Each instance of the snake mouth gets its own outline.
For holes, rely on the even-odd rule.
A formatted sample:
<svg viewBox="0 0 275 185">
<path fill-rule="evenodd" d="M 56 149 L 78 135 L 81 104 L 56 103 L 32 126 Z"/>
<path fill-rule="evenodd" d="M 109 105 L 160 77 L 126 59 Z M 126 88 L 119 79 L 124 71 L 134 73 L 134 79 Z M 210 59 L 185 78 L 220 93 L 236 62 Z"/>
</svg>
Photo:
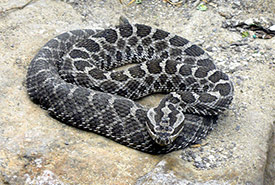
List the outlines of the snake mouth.
<svg viewBox="0 0 275 185">
<path fill-rule="evenodd" d="M 153 126 L 154 125 L 148 124 L 147 125 L 149 134 L 154 141 L 156 143 L 161 146 L 163 146 L 171 144 L 174 140 L 174 138 L 170 136 L 170 134 L 169 133 L 157 132 L 155 130 Z"/>
<path fill-rule="evenodd" d="M 166 133 L 167 134 L 162 133 L 158 135 L 155 139 L 155 141 L 158 145 L 165 146 L 170 144 L 174 141 L 172 137 Z"/>
<path fill-rule="evenodd" d="M 161 146 L 165 146 L 171 144 L 171 141 L 170 141 L 166 139 L 158 139 L 157 138 L 156 143 Z"/>
</svg>

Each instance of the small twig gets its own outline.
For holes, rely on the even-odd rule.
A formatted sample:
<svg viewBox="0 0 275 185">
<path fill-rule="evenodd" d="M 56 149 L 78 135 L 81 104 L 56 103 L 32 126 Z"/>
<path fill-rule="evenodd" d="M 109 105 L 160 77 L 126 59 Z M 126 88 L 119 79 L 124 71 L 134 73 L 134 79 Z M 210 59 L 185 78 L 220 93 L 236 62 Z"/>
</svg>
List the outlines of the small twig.
<svg viewBox="0 0 275 185">
<path fill-rule="evenodd" d="M 34 1 L 35 0 L 29 0 L 28 2 L 21 6 L 13 7 L 7 9 L 2 11 L 0 9 L 0 14 L 3 14 L 13 10 L 20 10 L 24 8 Z"/>
<path fill-rule="evenodd" d="M 128 6 L 132 4 L 132 3 L 136 1 L 137 0 L 132 0 L 126 5 Z M 124 4 L 122 0 L 120 0 L 118 1 L 122 4 Z"/>
<path fill-rule="evenodd" d="M 134 0 L 130 1 L 127 5 L 129 6 L 130 5 L 134 2 L 136 1 Z"/>
<path fill-rule="evenodd" d="M 203 143 L 201 144 L 195 144 L 189 146 L 192 148 L 197 148 L 208 145 L 208 143 Z"/>
</svg>

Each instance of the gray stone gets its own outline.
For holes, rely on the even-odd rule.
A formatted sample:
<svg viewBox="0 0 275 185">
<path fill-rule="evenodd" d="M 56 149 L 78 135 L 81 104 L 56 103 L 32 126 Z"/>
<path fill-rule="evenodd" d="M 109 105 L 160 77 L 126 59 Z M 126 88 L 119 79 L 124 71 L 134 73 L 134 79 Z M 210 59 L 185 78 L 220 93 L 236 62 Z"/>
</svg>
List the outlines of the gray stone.
<svg viewBox="0 0 275 185">
<path fill-rule="evenodd" d="M 158 1 L 145 1 L 140 5 L 133 4 L 129 6 L 122 5 L 117 1 L 70 1 L 66 3 L 59 1 L 34 1 L 23 8 L 14 8 L 23 5 L 27 1 L 20 0 L 16 1 L 2 0 L 0 4 L 0 110 L 0 184 L 197 184 L 264 184 L 271 185 L 274 180 L 274 142 L 272 138 L 274 119 L 275 65 L 274 61 L 275 45 L 274 37 L 268 40 L 250 39 L 243 40 L 239 33 L 220 28 L 224 19 L 214 8 L 210 8 L 205 12 L 192 9 L 192 3 L 182 7 L 173 8 Z M 123 146 L 95 134 L 81 131 L 63 124 L 48 116 L 46 112 L 29 100 L 25 85 L 27 68 L 30 62 L 41 46 L 56 35 L 65 31 L 82 28 L 104 28 L 117 23 L 120 15 L 126 15 L 130 21 L 152 25 L 187 38 L 192 41 L 197 41 L 204 48 L 216 48 L 211 50 L 211 55 L 219 67 L 228 72 L 235 84 L 235 97 L 230 109 L 220 116 L 217 125 L 207 138 L 197 145 L 165 155 L 155 156 L 136 151 Z M 162 97 L 154 95 L 143 99 L 141 103 L 150 106 L 159 102 Z M 226 10 L 236 17 L 241 16 L 249 18 L 245 11 L 238 15 L 228 6 Z M 274 14 L 265 13 L 266 17 L 274 17 Z M 231 43 L 242 43 L 232 48 Z M 222 1 L 217 1 L 218 6 L 223 6 Z"/>
<path fill-rule="evenodd" d="M 275 33 L 275 25 L 273 25 L 269 27 L 269 29 L 270 31 L 274 31 Z"/>
</svg>

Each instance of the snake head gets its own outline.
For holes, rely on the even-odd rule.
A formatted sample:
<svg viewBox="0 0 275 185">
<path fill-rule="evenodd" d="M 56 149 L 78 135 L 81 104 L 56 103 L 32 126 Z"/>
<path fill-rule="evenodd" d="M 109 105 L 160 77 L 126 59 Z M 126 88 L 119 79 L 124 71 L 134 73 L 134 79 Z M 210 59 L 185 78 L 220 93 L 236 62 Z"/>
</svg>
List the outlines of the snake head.
<svg viewBox="0 0 275 185">
<path fill-rule="evenodd" d="M 182 130 L 184 126 L 184 121 L 185 117 L 183 113 L 174 105 L 170 103 L 170 104 L 163 106 L 157 106 L 159 107 L 149 109 L 147 113 L 147 117 L 149 118 L 149 122 L 146 123 L 148 131 L 151 136 L 156 143 L 162 146 L 168 145 L 172 143 L 178 136 L 179 134 Z"/>
</svg>

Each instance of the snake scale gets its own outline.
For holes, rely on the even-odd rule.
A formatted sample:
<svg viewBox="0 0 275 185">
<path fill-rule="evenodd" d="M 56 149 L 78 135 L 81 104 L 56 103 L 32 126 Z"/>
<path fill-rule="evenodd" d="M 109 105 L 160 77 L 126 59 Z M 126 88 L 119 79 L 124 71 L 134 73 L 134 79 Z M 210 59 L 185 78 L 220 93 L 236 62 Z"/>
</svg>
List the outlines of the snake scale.
<svg viewBox="0 0 275 185">
<path fill-rule="evenodd" d="M 27 73 L 27 91 L 32 101 L 48 111 L 51 116 L 62 122 L 75 127 L 102 135 L 126 146 L 145 152 L 153 154 L 162 154 L 183 148 L 198 141 L 206 136 L 216 123 L 217 117 L 221 112 L 227 109 L 233 98 L 233 86 L 228 76 L 216 67 L 211 58 L 204 50 L 181 37 L 146 25 L 129 23 L 125 18 L 120 18 L 120 24 L 112 28 L 100 30 L 87 29 L 70 31 L 57 36 L 44 45 L 32 60 Z M 141 105 L 134 101 L 153 93 L 166 93 L 165 97 L 161 100 L 158 106 L 150 108 Z M 124 70 L 112 70 L 118 67 L 132 63 L 136 64 Z"/>
</svg>

